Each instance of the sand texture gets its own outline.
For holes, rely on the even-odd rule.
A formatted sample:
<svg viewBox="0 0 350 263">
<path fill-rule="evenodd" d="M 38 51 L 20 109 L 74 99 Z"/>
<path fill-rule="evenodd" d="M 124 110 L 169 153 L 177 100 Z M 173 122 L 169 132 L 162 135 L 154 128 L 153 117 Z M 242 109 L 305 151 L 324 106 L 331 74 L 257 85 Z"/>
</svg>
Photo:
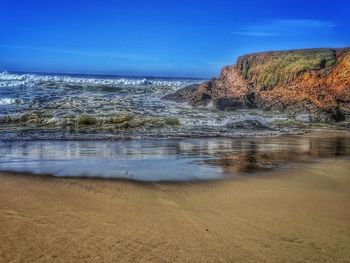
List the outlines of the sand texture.
<svg viewBox="0 0 350 263">
<path fill-rule="evenodd" d="M 92 262 L 350 262 L 350 159 L 327 159 L 320 162 L 309 164 L 297 169 L 285 171 L 278 171 L 231 180 L 206 183 L 168 184 L 147 184 L 108 180 L 78 179 L 68 179 L 0 173 L 0 262 L 75 262 L 79 261 Z"/>
</svg>

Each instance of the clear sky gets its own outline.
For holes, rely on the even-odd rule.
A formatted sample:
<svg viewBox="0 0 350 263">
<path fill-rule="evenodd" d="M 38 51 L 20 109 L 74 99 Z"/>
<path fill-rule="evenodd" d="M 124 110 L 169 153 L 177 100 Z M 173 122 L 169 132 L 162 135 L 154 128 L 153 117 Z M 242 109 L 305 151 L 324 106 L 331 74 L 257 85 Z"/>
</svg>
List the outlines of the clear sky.
<svg viewBox="0 0 350 263">
<path fill-rule="evenodd" d="M 350 0 L 295 0 L 291 1 L 273 0 L 215 0 L 199 0 L 139 0 L 110 1 L 104 0 L 60 0 L 0 0 L 0 22 L 1 26 L 0 47 L 0 71 L 27 71 L 140 75 L 175 76 L 201 76 L 206 77 L 217 75 L 222 65 L 233 64 L 238 56 L 247 53 L 268 50 L 320 47 L 341 47 L 350 46 Z"/>
</svg>

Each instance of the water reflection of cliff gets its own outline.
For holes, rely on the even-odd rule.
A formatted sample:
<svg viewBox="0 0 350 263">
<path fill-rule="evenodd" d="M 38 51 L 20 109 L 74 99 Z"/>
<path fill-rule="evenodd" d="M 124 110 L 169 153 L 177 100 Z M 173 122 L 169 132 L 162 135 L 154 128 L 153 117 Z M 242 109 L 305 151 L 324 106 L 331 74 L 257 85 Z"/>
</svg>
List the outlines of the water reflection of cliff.
<svg viewBox="0 0 350 263">
<path fill-rule="evenodd" d="M 20 171 L 43 174 L 51 174 L 61 176 L 80 176 L 119 177 L 128 178 L 144 180 L 169 180 L 178 181 L 184 180 L 217 179 L 227 176 L 233 176 L 237 174 L 245 174 L 280 167 L 287 167 L 294 162 L 303 162 L 318 158 L 342 156 L 350 155 L 350 137 L 323 138 L 317 137 L 293 136 L 250 138 L 224 138 L 165 140 L 100 141 L 0 141 L 0 170 L 13 171 Z"/>
<path fill-rule="evenodd" d="M 350 139 L 341 137 L 337 138 L 313 138 L 291 137 L 275 137 L 277 138 L 251 139 L 231 142 L 233 151 L 222 153 L 218 159 L 207 161 L 208 163 L 221 166 L 224 170 L 225 173 L 239 172 L 248 173 L 264 170 L 287 165 L 292 162 L 302 162 L 309 161 L 313 159 L 340 156 L 345 156 L 350 154 Z"/>
</svg>

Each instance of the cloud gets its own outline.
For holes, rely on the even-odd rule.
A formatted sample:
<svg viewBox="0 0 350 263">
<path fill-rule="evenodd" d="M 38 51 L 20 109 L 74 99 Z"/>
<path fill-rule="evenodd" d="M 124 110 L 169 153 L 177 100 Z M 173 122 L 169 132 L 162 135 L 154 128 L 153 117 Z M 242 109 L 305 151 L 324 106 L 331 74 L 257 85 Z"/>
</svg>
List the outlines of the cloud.
<svg viewBox="0 0 350 263">
<path fill-rule="evenodd" d="M 232 34 L 236 35 L 256 37 L 266 37 L 289 36 L 294 36 L 307 34 L 315 32 L 319 32 L 321 30 L 330 30 L 335 27 L 334 23 L 330 21 L 326 21 L 313 19 L 275 19 L 273 20 L 269 20 L 257 25 L 252 25 L 244 27 L 239 30 L 232 32 Z"/>
<path fill-rule="evenodd" d="M 157 58 L 139 55 L 111 52 L 102 52 L 96 51 L 98 52 L 86 51 L 71 50 L 63 49 L 49 48 L 41 47 L 25 46 L 13 45 L 0 45 L 0 48 L 12 49 L 16 49 L 46 52 L 47 52 L 70 55 L 83 56 L 95 57 L 104 58 L 110 58 L 128 60 L 150 61 L 154 62 L 159 60 L 155 59 Z"/>
</svg>

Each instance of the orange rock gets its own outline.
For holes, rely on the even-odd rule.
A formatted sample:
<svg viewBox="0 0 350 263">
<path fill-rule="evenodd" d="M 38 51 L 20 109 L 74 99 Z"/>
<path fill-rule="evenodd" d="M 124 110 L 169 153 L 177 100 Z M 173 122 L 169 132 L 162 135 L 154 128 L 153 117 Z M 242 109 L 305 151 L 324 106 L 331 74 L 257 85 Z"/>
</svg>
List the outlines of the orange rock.
<svg viewBox="0 0 350 263">
<path fill-rule="evenodd" d="M 310 113 L 311 119 L 318 121 L 343 121 L 346 115 L 350 115 L 350 48 L 341 49 L 313 49 L 267 52 L 251 54 L 238 58 L 236 65 L 227 66 L 222 69 L 220 77 L 200 85 L 189 93 L 186 88 L 178 92 L 183 101 L 189 101 L 193 106 L 206 104 L 212 101 L 220 109 L 243 107 L 256 107 L 287 112 L 291 114 Z"/>
</svg>

